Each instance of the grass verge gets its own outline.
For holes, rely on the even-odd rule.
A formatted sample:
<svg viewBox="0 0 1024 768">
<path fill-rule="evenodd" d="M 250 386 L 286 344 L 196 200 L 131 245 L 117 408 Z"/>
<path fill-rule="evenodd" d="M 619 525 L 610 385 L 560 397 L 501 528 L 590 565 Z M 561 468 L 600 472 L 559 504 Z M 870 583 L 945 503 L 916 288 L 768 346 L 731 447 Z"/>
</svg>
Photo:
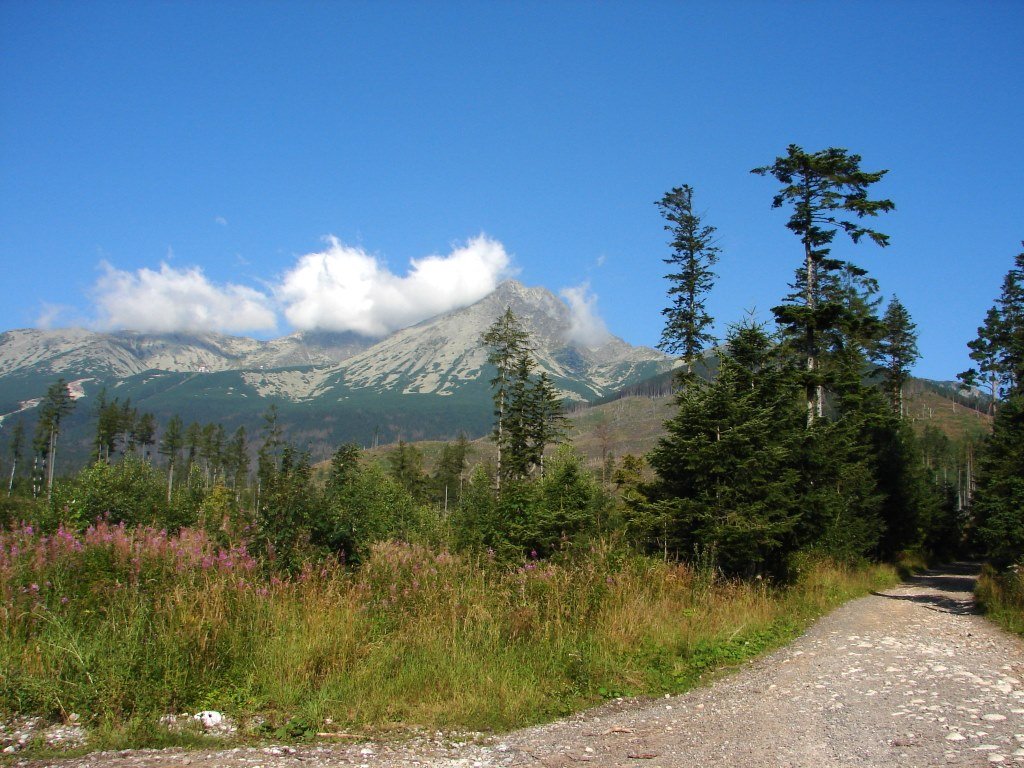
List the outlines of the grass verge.
<svg viewBox="0 0 1024 768">
<path fill-rule="evenodd" d="M 709 572 L 599 547 L 554 561 L 529 561 L 516 568 L 400 543 L 379 544 L 359 570 L 308 569 L 290 581 L 266 576 L 244 551 L 218 551 L 201 532 L 185 530 L 181 535 L 100 526 L 79 537 L 65 532 L 46 538 L 27 531 L 0 534 L 0 710 L 58 720 L 76 712 L 90 728 L 92 747 L 163 746 L 175 740 L 156 725 L 161 714 L 217 709 L 242 722 L 257 715 L 267 721 L 263 734 L 304 738 L 330 725 L 348 732 L 411 727 L 499 730 L 547 720 L 612 697 L 685 691 L 707 674 L 784 644 L 821 615 L 847 599 L 896 583 L 896 570 L 887 566 L 849 567 L 808 559 L 794 584 L 783 589 L 766 584 L 721 580 Z"/>
<path fill-rule="evenodd" d="M 1011 632 L 1024 636 L 1024 566 L 1014 566 L 1001 574 L 987 565 L 979 577 L 975 592 L 976 600 L 986 615 Z"/>
</svg>

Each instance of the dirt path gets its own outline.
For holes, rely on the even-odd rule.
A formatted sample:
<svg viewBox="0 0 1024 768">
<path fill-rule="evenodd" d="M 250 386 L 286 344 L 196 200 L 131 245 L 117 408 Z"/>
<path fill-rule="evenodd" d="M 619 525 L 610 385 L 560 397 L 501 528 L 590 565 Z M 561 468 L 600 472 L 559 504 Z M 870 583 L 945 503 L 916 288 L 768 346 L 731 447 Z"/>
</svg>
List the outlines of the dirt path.
<svg viewBox="0 0 1024 768">
<path fill-rule="evenodd" d="M 971 569 L 963 565 L 928 574 L 890 591 L 851 602 L 817 623 L 793 644 L 751 664 L 707 688 L 667 699 L 617 702 L 553 724 L 518 731 L 486 744 L 458 744 L 427 738 L 400 745 L 369 743 L 341 746 L 247 748 L 215 753 L 141 752 L 96 755 L 60 763 L 64 767 L 106 765 L 128 768 L 213 767 L 256 768 L 359 766 L 386 768 L 421 766 L 432 768 L 551 768 L 589 764 L 602 767 L 723 768 L 870 766 L 953 766 L 1024 765 L 1024 644 L 973 613 Z"/>
</svg>

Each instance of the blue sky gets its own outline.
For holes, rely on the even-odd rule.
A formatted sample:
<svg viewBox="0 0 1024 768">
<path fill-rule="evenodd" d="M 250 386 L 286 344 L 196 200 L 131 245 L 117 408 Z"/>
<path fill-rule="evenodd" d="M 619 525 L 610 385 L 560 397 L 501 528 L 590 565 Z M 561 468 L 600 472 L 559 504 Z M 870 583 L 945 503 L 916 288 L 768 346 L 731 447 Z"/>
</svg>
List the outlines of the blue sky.
<svg viewBox="0 0 1024 768">
<path fill-rule="evenodd" d="M 868 268 L 887 296 L 897 293 L 919 326 L 922 376 L 948 379 L 967 366 L 966 349 L 1024 238 L 1024 52 L 1024 3 L 356 2 L 58 3 L 0 3 L 0 329 L 39 325 L 211 327 L 272 337 L 298 327 L 327 326 L 381 333 L 449 305 L 468 301 L 504 274 L 557 291 L 570 287 L 581 311 L 597 309 L 610 331 L 638 345 L 658 342 L 665 300 L 665 235 L 654 201 L 672 186 L 689 183 L 708 224 L 718 227 L 722 254 L 710 307 L 721 331 L 752 308 L 767 319 L 800 260 L 800 247 L 770 203 L 776 183 L 749 173 L 796 143 L 811 151 L 835 145 L 862 155 L 865 169 L 891 169 L 876 191 L 896 202 L 897 209 L 875 223 L 893 238 L 890 248 L 838 243 L 834 253 Z M 341 283 L 357 274 L 361 289 Z"/>
</svg>

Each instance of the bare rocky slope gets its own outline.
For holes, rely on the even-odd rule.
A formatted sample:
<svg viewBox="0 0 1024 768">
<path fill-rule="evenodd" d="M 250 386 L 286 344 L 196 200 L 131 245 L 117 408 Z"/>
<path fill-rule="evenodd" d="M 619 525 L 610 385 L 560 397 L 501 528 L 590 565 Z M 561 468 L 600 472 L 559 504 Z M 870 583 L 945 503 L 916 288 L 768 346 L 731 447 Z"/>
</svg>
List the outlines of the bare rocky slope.
<svg viewBox="0 0 1024 768">
<path fill-rule="evenodd" d="M 295 748 L 282 745 L 189 753 L 176 750 L 96 754 L 70 761 L 17 761 L 28 768 L 54 764 L 74 768 L 107 764 L 119 768 L 165 768 L 188 765 L 198 768 L 261 768 L 358 766 L 386 768 L 425 766 L 436 768 L 561 767 L 585 764 L 610 768 L 641 766 L 668 768 L 835 768 L 1024 765 L 1024 643 L 973 613 L 971 567 L 961 566 L 927 574 L 895 589 L 848 603 L 820 621 L 791 645 L 748 665 L 708 687 L 665 699 L 619 701 L 565 720 L 496 737 L 472 739 L 436 734 L 398 743 L 368 742 Z"/>
</svg>

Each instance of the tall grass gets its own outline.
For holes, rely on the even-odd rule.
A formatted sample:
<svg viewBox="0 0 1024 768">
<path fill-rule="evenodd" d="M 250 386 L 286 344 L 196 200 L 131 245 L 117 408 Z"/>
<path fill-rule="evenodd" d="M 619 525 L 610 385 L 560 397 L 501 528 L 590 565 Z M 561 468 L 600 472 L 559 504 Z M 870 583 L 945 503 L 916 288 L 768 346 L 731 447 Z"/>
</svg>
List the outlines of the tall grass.
<svg viewBox="0 0 1024 768">
<path fill-rule="evenodd" d="M 476 729 L 506 728 L 551 718 L 610 696 L 681 691 L 710 671 L 784 642 L 817 616 L 843 600 L 896 580 L 892 568 L 854 569 L 808 560 L 795 586 L 782 590 L 765 585 L 718 580 L 711 572 L 624 554 L 613 547 L 599 547 L 556 561 L 529 560 L 517 568 L 398 542 L 376 545 L 360 569 L 308 568 L 289 581 L 266 575 L 244 549 L 220 550 L 200 531 L 184 530 L 176 536 L 145 528 L 133 530 L 101 524 L 77 536 L 62 530 L 49 537 L 24 529 L 0 534 L 0 710 L 58 718 L 76 711 L 102 732 L 124 723 L 154 722 L 161 713 L 216 708 L 240 718 L 258 713 L 277 723 L 295 718 L 316 725 L 328 718 L 347 729 L 381 728 L 397 724 Z M 153 732 L 136 727 L 127 741 L 144 744 Z"/>
<path fill-rule="evenodd" d="M 983 570 L 976 587 L 976 596 L 980 605 L 987 615 L 1010 631 L 1024 635 L 1024 565 L 1017 565 L 1000 574 L 987 565 Z"/>
</svg>

